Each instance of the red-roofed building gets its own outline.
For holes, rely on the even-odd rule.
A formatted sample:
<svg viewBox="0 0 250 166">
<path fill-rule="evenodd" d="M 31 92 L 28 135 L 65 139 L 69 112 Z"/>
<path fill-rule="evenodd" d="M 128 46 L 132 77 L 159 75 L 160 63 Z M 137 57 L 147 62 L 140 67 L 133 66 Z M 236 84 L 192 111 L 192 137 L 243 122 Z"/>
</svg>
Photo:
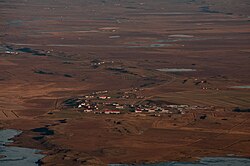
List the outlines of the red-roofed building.
<svg viewBox="0 0 250 166">
<path fill-rule="evenodd" d="M 142 110 L 138 108 L 135 110 L 135 113 L 142 113 Z"/>
<path fill-rule="evenodd" d="M 122 113 L 118 110 L 105 110 L 104 113 L 107 114 L 119 114 Z"/>
</svg>

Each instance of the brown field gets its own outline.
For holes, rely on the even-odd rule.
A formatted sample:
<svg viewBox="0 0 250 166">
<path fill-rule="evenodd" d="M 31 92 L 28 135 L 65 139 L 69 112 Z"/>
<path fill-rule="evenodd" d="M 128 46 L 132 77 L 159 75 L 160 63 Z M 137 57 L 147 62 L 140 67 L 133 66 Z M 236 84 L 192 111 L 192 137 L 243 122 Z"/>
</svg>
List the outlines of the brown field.
<svg viewBox="0 0 250 166">
<path fill-rule="evenodd" d="M 32 0 L 28 1 L 12 0 L 2 0 L 0 6 L 0 128 L 10 128 L 24 130 L 23 134 L 16 138 L 15 144 L 26 147 L 33 147 L 44 150 L 47 155 L 43 160 L 44 165 L 105 165 L 109 163 L 137 163 L 167 161 L 192 161 L 204 156 L 224 156 L 231 154 L 248 157 L 250 153 L 250 112 L 232 112 L 235 107 L 250 109 L 250 90 L 232 88 L 232 86 L 249 86 L 250 41 L 249 2 L 245 0 L 222 0 L 218 2 L 214 0 L 182 0 L 154 1 L 150 0 L 132 1 L 123 0 L 119 1 L 80 0 L 68 1 Z M 119 115 L 102 115 L 81 113 L 74 108 L 63 108 L 63 101 L 72 98 L 90 94 L 94 92 L 107 90 L 110 94 L 114 95 L 118 92 L 125 92 L 133 89 L 140 89 L 136 93 L 145 98 L 127 99 L 113 99 L 109 101 L 133 104 L 143 103 L 147 100 L 162 101 L 178 104 L 187 104 L 192 106 L 215 107 L 210 110 L 191 110 L 184 114 L 164 114 L 159 117 L 143 114 L 126 113 Z M 33 139 L 42 135 L 31 129 L 45 127 L 54 131 L 54 135 L 47 135 L 40 139 Z M 156 70 L 166 68 L 195 69 L 190 72 L 169 73 Z M 93 61 L 99 61 L 104 63 L 93 67 Z M 206 119 L 199 119 L 204 114 L 208 115 Z M 60 121 L 65 119 L 64 124 Z"/>
</svg>

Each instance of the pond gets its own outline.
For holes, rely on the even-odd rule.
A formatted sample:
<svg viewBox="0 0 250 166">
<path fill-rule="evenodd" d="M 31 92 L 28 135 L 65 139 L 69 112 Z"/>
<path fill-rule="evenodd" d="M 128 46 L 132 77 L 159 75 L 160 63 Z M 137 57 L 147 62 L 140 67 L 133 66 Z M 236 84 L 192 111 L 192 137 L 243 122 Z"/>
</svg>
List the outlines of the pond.
<svg viewBox="0 0 250 166">
<path fill-rule="evenodd" d="M 162 72 L 191 72 L 196 71 L 196 69 L 192 69 L 178 68 L 164 68 L 160 69 L 155 69 Z"/>
<path fill-rule="evenodd" d="M 160 44 L 156 43 L 158 44 L 143 45 L 136 45 L 128 46 L 128 48 L 154 48 L 169 47 L 173 45 L 171 44 Z"/>
<path fill-rule="evenodd" d="M 243 86 L 233 86 L 230 88 L 241 89 L 250 89 L 250 85 L 247 85 Z"/>
<path fill-rule="evenodd" d="M 20 135 L 22 132 L 17 130 L 8 129 L 4 130 L 0 130 L 0 165 L 3 166 L 37 166 L 38 164 L 37 162 L 45 156 L 41 154 L 39 154 L 40 150 L 34 149 L 17 147 L 13 146 L 7 146 L 9 143 L 14 142 L 11 139 L 16 136 Z"/>
</svg>

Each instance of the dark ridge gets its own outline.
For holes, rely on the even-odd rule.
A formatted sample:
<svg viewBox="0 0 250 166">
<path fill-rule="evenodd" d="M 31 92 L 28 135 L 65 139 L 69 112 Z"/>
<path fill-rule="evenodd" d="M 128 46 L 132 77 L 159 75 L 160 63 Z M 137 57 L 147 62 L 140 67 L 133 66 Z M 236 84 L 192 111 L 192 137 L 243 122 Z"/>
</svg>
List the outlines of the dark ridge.
<svg viewBox="0 0 250 166">
<path fill-rule="evenodd" d="M 38 141 L 43 139 L 45 137 L 43 136 L 38 136 L 36 137 L 31 138 Z"/>
<path fill-rule="evenodd" d="M 72 78 L 72 76 L 68 74 L 64 74 L 64 77 Z"/>
<path fill-rule="evenodd" d="M 145 83 L 139 86 L 142 87 L 146 87 L 151 86 L 155 84 L 154 82 L 148 82 L 150 83 Z"/>
<path fill-rule="evenodd" d="M 67 119 L 62 119 L 64 120 L 57 120 L 61 123 L 67 123 Z"/>
<path fill-rule="evenodd" d="M 201 8 L 200 6 L 201 12 L 210 13 L 221 13 L 221 12 L 213 10 L 212 9 L 211 11 L 209 6 L 202 6 Z"/>
<path fill-rule="evenodd" d="M 111 68 L 107 68 L 107 70 L 116 71 L 117 72 L 124 73 L 128 73 L 128 71 L 126 69 L 118 67 L 117 68 L 113 68 L 109 67 Z"/>
<path fill-rule="evenodd" d="M 19 51 L 27 53 L 33 53 L 33 50 L 30 48 L 21 48 L 16 50 Z"/>
<path fill-rule="evenodd" d="M 168 102 L 169 101 L 157 100 L 145 100 L 143 103 L 143 104 L 148 105 L 155 105 L 159 106 L 170 105 L 176 105 L 176 103 Z"/>
<path fill-rule="evenodd" d="M 65 61 L 65 62 L 62 63 L 64 64 L 72 64 L 74 63 L 70 62 Z"/>
<path fill-rule="evenodd" d="M 207 115 L 201 115 L 200 118 L 201 119 L 203 120 L 207 118 Z"/>
<path fill-rule="evenodd" d="M 242 113 L 250 112 L 250 111 L 249 107 L 248 109 L 244 109 L 236 108 L 232 111 L 235 112 L 244 112 Z"/>
<path fill-rule="evenodd" d="M 16 50 L 22 52 L 27 53 L 31 53 L 32 55 L 41 56 L 47 56 L 45 53 L 40 51 L 31 49 L 32 48 L 28 48 L 24 47 L 26 48 L 21 48 Z"/>
<path fill-rule="evenodd" d="M 51 72 L 47 72 L 42 70 L 37 70 L 33 72 L 37 74 L 42 74 L 53 75 L 55 73 Z"/>
<path fill-rule="evenodd" d="M 8 51 L 14 51 L 13 47 L 9 46 L 8 44 L 7 46 L 5 46 Z"/>
<path fill-rule="evenodd" d="M 77 107 L 80 103 L 79 99 L 71 98 L 72 99 L 68 99 L 63 102 L 63 105 L 69 107 Z"/>
<path fill-rule="evenodd" d="M 106 70 L 114 71 L 114 72 L 127 74 L 138 75 L 136 74 L 131 72 L 121 67 L 108 67 L 110 68 L 106 68 Z"/>
<path fill-rule="evenodd" d="M 31 130 L 31 131 L 41 133 L 41 135 L 54 135 L 54 131 L 49 129 L 45 127 L 40 127 L 42 128 L 36 128 Z"/>
</svg>

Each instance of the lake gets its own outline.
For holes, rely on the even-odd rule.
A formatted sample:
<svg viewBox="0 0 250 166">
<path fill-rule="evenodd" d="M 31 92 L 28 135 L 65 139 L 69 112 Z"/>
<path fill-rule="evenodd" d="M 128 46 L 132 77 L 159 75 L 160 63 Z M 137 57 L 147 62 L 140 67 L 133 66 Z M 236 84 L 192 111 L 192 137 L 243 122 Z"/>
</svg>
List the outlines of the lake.
<svg viewBox="0 0 250 166">
<path fill-rule="evenodd" d="M 233 86 L 229 88 L 242 89 L 250 89 L 250 85 L 245 85 L 247 86 Z"/>
<path fill-rule="evenodd" d="M 205 158 L 201 158 L 198 162 L 165 162 L 153 164 L 137 164 L 139 165 L 131 164 L 132 165 L 126 164 L 109 164 L 109 166 L 249 166 L 250 164 L 250 158 L 246 158 L 228 157 L 203 157 Z"/>
<path fill-rule="evenodd" d="M 34 149 L 17 147 L 13 146 L 6 146 L 13 141 L 9 139 L 11 139 L 18 135 L 19 135 L 23 132 L 17 130 L 7 129 L 5 130 L 0 130 L 0 157 L 1 155 L 0 161 L 0 165 L 3 166 L 37 166 L 38 164 L 37 162 L 45 156 L 41 154 L 39 154 L 40 150 Z"/>
<path fill-rule="evenodd" d="M 160 69 L 155 69 L 162 72 L 191 72 L 196 71 L 196 69 L 192 69 L 178 68 L 164 68 Z"/>
</svg>

